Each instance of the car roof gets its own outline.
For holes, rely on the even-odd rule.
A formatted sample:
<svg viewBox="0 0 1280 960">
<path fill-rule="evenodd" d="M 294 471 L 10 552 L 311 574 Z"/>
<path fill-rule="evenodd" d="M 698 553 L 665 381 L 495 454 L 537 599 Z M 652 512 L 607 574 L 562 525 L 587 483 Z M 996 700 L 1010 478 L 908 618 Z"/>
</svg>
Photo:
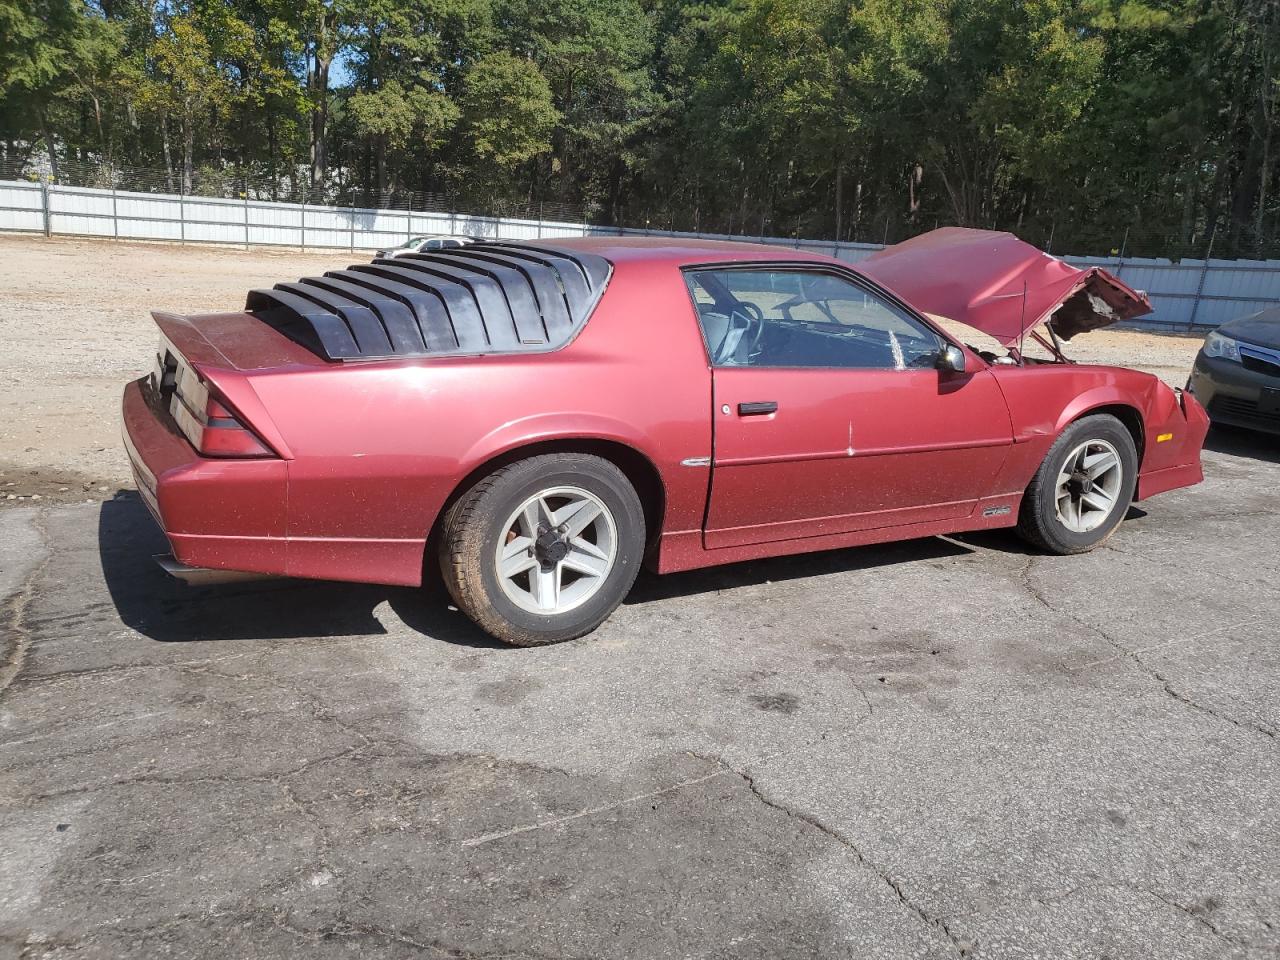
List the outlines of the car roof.
<svg viewBox="0 0 1280 960">
<path fill-rule="evenodd" d="M 250 291 L 245 310 L 327 360 L 380 359 L 487 353 L 510 354 L 547 351 L 566 344 L 585 323 L 615 269 L 626 271 L 634 264 L 656 264 L 673 269 L 687 265 L 773 263 L 839 263 L 831 258 L 764 244 L 649 237 L 553 238 L 537 242 L 495 241 L 377 259 L 315 277 Z"/>
<path fill-rule="evenodd" d="M 528 246 L 598 255 L 616 264 L 641 262 L 662 263 L 677 267 L 699 264 L 790 261 L 808 263 L 834 263 L 849 267 L 835 258 L 776 244 L 698 239 L 694 238 L 629 236 L 613 237 L 561 237 L 521 242 Z"/>
</svg>

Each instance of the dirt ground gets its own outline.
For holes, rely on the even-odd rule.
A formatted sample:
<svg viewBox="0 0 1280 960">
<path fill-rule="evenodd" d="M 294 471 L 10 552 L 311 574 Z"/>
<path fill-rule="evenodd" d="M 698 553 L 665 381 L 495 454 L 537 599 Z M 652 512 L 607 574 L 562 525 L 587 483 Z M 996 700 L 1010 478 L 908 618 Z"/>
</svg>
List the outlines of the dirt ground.
<svg viewBox="0 0 1280 960">
<path fill-rule="evenodd" d="M 0 504 L 45 500 L 64 502 L 103 498 L 132 484 L 119 440 L 118 400 L 123 384 L 148 371 L 157 338 L 150 311 L 209 312 L 240 307 L 248 289 L 348 265 L 353 255 L 342 251 L 316 255 L 260 248 L 248 250 L 208 246 L 0 236 L 0 334 L 7 349 L 0 353 Z M 1183 384 L 1201 339 L 1122 330 L 1094 332 L 1070 344 L 1068 354 L 1079 361 L 1125 365 L 1149 370 L 1175 385 Z"/>
<path fill-rule="evenodd" d="M 347 265 L 352 255 L 340 251 L 324 255 L 268 250 L 0 236 L 0 333 L 7 348 L 0 356 L 0 500 L 38 497 L 56 500 L 102 498 L 132 484 L 119 439 L 119 397 L 124 384 L 149 370 L 158 335 L 150 311 L 207 312 L 241 307 L 248 289 Z"/>
</svg>

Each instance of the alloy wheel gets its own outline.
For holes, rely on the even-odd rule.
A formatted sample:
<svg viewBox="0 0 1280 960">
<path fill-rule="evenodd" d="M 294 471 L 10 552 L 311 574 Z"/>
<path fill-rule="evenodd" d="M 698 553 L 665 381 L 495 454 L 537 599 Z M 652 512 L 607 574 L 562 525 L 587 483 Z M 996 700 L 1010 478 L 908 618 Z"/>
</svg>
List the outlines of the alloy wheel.
<svg viewBox="0 0 1280 960">
<path fill-rule="evenodd" d="M 606 581 L 616 562 L 618 537 L 615 520 L 601 499 L 580 487 L 560 486 L 540 491 L 521 504 L 506 521 L 495 554 L 496 577 L 507 598 L 525 610 L 545 616 L 563 613 L 578 607 L 596 594 Z"/>
<path fill-rule="evenodd" d="M 1107 440 L 1092 439 L 1078 445 L 1067 457 L 1057 477 L 1056 492 L 1056 518 L 1070 531 L 1081 534 L 1091 532 L 1105 522 L 1114 509 L 1123 487 L 1123 464 L 1117 449 Z"/>
</svg>

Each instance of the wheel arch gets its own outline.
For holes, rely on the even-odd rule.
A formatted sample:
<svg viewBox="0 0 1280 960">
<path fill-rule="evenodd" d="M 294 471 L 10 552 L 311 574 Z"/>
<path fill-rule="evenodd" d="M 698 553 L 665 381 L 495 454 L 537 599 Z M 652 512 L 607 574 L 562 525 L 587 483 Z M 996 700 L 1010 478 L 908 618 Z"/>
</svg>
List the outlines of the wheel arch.
<svg viewBox="0 0 1280 960">
<path fill-rule="evenodd" d="M 1119 420 L 1129 433 L 1134 441 L 1139 469 L 1143 462 L 1146 444 L 1145 425 L 1141 411 L 1135 406 L 1120 402 L 1109 402 L 1095 405 L 1074 413 L 1068 421 L 1062 425 L 1059 434 L 1072 424 L 1090 416 L 1104 414 L 1110 415 Z"/>
<path fill-rule="evenodd" d="M 565 436 L 521 443 L 491 455 L 471 469 L 451 490 L 433 522 L 426 544 L 424 555 L 424 571 L 432 569 L 444 521 L 457 500 L 483 478 L 508 464 L 540 455 L 577 453 L 598 456 L 620 469 L 636 491 L 644 512 L 646 532 L 646 553 L 654 549 L 659 539 L 666 507 L 666 488 L 659 470 L 649 457 L 633 446 L 617 440 L 587 436 Z"/>
</svg>

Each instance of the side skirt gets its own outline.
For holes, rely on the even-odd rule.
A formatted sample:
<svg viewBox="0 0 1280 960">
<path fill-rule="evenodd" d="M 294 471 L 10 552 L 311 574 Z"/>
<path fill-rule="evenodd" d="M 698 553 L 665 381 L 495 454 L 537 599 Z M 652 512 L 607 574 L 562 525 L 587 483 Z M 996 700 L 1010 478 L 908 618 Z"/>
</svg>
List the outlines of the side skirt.
<svg viewBox="0 0 1280 960">
<path fill-rule="evenodd" d="M 1016 525 L 1022 496 L 1021 492 L 979 500 L 971 516 L 891 526 L 852 532 L 711 549 L 703 548 L 701 531 L 686 531 L 664 534 L 659 541 L 656 573 L 670 573 L 768 557 L 783 556 L 868 545 L 954 533 L 1010 527 Z"/>
</svg>

